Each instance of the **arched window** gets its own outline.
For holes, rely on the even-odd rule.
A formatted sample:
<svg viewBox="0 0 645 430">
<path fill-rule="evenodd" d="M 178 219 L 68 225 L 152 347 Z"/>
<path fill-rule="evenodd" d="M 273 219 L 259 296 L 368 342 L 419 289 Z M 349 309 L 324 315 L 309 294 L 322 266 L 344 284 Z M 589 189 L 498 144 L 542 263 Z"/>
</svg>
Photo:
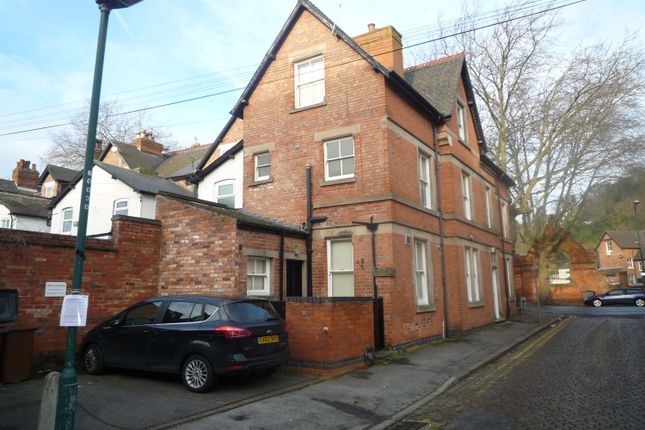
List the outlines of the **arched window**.
<svg viewBox="0 0 645 430">
<path fill-rule="evenodd" d="M 215 202 L 234 208 L 235 206 L 235 185 L 234 180 L 224 180 L 215 184 Z"/>
<path fill-rule="evenodd" d="M 551 285 L 570 284 L 571 282 L 570 264 L 569 257 L 565 253 L 558 251 L 559 252 L 552 253 L 549 258 L 549 263 L 550 273 L 549 280 Z"/>
</svg>

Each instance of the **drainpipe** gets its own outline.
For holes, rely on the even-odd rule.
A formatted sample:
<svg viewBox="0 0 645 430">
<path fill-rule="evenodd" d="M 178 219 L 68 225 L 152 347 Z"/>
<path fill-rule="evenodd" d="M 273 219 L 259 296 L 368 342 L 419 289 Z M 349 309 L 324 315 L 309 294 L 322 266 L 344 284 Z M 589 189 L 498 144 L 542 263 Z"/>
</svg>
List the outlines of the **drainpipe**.
<svg viewBox="0 0 645 430">
<path fill-rule="evenodd" d="M 311 166 L 306 166 L 306 196 L 307 214 L 306 229 L 307 235 L 305 240 L 307 261 L 306 260 L 307 278 L 307 297 L 313 297 L 313 285 L 312 262 L 312 257 L 313 253 L 312 246 L 312 225 L 311 221 L 313 209 L 311 191 Z"/>
<path fill-rule="evenodd" d="M 284 285 L 284 245 L 285 241 L 284 236 L 284 232 L 280 230 L 280 245 L 279 266 L 280 264 L 279 273 L 279 300 L 282 302 L 284 299 L 283 289 Z"/>
<path fill-rule="evenodd" d="M 306 194 L 307 216 L 305 227 L 307 234 L 305 242 L 306 242 L 307 268 L 307 297 L 313 297 L 313 284 L 312 261 L 313 252 L 312 245 L 312 230 L 313 224 L 323 222 L 327 220 L 327 216 L 321 216 L 313 217 L 313 211 L 312 192 L 311 188 L 312 184 L 311 179 L 311 166 L 306 166 Z"/>
<path fill-rule="evenodd" d="M 499 183 L 496 177 L 495 182 L 495 187 L 497 195 L 498 211 L 498 217 L 500 225 L 500 239 L 503 262 L 504 274 L 504 279 L 506 303 L 506 319 L 508 320 L 510 317 L 510 307 L 509 288 L 508 269 L 506 259 L 504 236 L 505 235 L 502 210 L 501 199 L 499 189 Z"/>
<path fill-rule="evenodd" d="M 441 257 L 441 265 L 442 287 L 443 295 L 444 315 L 445 333 L 448 333 L 449 327 L 449 303 L 447 283 L 446 264 L 445 248 L 444 215 L 442 207 L 441 194 L 440 167 L 441 165 L 439 152 L 437 148 L 437 128 L 435 124 L 432 125 L 433 137 L 433 149 L 435 156 L 435 179 L 437 194 L 437 210 L 439 214 L 440 253 Z"/>
<path fill-rule="evenodd" d="M 376 231 L 378 228 L 378 224 L 373 222 L 373 216 L 370 216 L 370 222 L 354 221 L 352 222 L 353 224 L 364 225 L 371 233 L 372 263 L 372 278 L 373 296 L 374 300 L 378 298 L 378 291 L 376 279 L 377 264 L 376 263 Z"/>
</svg>

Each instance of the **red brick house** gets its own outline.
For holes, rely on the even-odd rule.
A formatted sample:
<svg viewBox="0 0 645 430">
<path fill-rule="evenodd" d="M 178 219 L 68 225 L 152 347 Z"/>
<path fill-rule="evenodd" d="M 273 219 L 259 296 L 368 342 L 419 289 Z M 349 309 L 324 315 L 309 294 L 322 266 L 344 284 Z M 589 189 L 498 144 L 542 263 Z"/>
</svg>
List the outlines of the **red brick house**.
<svg viewBox="0 0 645 430">
<path fill-rule="evenodd" d="M 645 269 L 641 260 L 636 231 L 622 231 L 608 230 L 604 232 L 596 246 L 597 266 L 597 270 L 604 273 L 607 277 L 607 283 L 610 285 L 621 285 L 620 274 L 622 273 L 626 278 L 627 285 L 642 285 L 640 278 L 642 273 Z M 641 239 L 645 237 L 645 230 L 639 232 Z M 645 248 L 644 244 L 640 245 Z"/>
<path fill-rule="evenodd" d="M 504 318 L 514 306 L 512 279 L 512 245 L 508 209 L 508 188 L 513 181 L 486 156 L 486 147 L 464 57 L 460 54 L 403 70 L 400 34 L 392 27 L 374 28 L 355 38 L 349 37 L 309 1 L 300 0 L 232 111 L 234 118 L 228 125 L 237 137 L 243 136 L 243 209 L 292 225 L 300 225 L 311 234 L 306 246 L 307 264 L 287 269 L 286 296 L 343 297 L 384 297 L 385 343 L 396 347 L 440 336 L 444 330 L 456 332 L 472 329 Z M 306 279 L 301 289 L 290 287 L 289 276 Z M 280 284 L 273 284 L 269 295 L 278 296 Z M 218 141 L 226 141 L 226 128 Z"/>
</svg>

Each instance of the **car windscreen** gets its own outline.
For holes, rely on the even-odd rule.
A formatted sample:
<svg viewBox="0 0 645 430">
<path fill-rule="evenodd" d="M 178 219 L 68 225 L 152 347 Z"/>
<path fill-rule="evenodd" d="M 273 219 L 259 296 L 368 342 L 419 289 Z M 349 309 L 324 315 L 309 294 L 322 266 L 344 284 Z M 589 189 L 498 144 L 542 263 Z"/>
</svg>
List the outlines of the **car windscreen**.
<svg viewBox="0 0 645 430">
<path fill-rule="evenodd" d="M 226 315 L 228 320 L 239 322 L 254 323 L 259 323 L 274 320 L 279 320 L 279 316 L 273 307 L 270 302 L 234 302 L 226 305 L 222 310 Z"/>
</svg>

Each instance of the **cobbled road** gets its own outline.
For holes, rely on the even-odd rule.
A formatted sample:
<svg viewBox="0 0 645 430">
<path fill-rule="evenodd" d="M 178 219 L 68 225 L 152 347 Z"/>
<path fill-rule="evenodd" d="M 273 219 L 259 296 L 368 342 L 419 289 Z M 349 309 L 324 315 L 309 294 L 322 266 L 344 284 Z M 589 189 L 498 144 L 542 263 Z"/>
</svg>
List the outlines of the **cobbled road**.
<svg viewBox="0 0 645 430">
<path fill-rule="evenodd" d="M 645 317 L 614 317 L 594 318 L 574 317 L 566 320 L 544 334 L 473 374 L 409 416 L 388 428 L 392 430 L 432 429 L 645 429 Z"/>
</svg>

